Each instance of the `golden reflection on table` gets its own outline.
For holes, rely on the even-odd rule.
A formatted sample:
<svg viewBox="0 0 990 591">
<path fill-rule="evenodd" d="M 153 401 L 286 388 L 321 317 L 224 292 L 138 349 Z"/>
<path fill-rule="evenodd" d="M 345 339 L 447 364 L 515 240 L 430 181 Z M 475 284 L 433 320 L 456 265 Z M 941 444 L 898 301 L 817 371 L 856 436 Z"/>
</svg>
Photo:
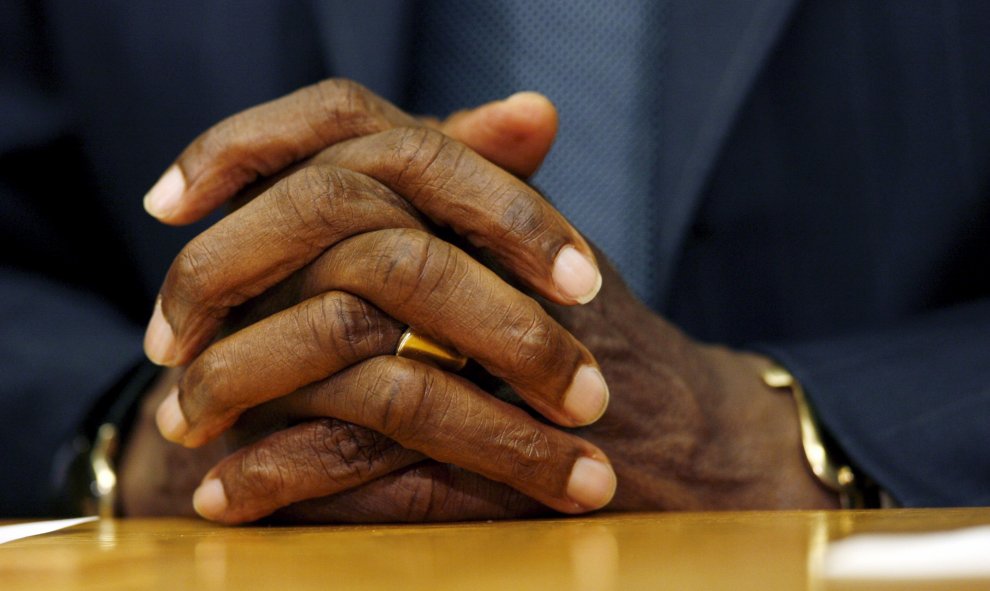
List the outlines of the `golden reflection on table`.
<svg viewBox="0 0 990 591">
<path fill-rule="evenodd" d="M 789 512 L 626 514 L 550 520 L 415 526 L 221 527 L 194 520 L 124 520 L 89 523 L 67 530 L 0 545 L 0 587 L 5 591 L 67 589 L 322 589 L 570 589 L 579 590 L 680 589 L 732 590 L 861 589 L 990 589 L 990 580 L 913 583 L 824 583 L 818 575 L 826 542 L 857 532 L 933 531 L 990 523 L 990 509 L 955 509 L 951 510 L 898 510 L 863 512 Z"/>
</svg>

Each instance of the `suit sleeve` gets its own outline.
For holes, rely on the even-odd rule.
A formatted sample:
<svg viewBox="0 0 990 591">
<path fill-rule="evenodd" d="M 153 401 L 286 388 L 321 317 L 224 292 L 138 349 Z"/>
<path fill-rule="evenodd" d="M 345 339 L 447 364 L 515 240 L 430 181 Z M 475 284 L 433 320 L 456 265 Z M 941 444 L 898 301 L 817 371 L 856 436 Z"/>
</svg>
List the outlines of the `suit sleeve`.
<svg viewBox="0 0 990 591">
<path fill-rule="evenodd" d="M 55 93 L 39 34 L 38 3 L 5 2 L 0 7 L 0 445 L 1 505 L 3 517 L 48 515 L 53 491 L 52 474 L 58 448 L 69 439 L 95 400 L 141 358 L 140 331 L 105 295 L 121 288 L 106 281 L 114 273 L 99 269 L 106 228 L 90 224 L 86 215 L 98 216 L 87 204 L 89 192 L 71 136 L 70 116 Z M 103 290 L 93 288 L 99 275 Z"/>
<path fill-rule="evenodd" d="M 780 343 L 758 347 L 786 366 L 802 382 L 823 425 L 856 465 L 905 506 L 953 506 L 990 504 L 990 300 L 984 300 L 941 311 L 884 331 L 854 335 L 818 342 Z"/>
<path fill-rule="evenodd" d="M 70 439 L 95 401 L 141 358 L 140 331 L 97 297 L 53 282 L 45 278 L 5 269 L 0 275 L 0 401 L 0 470 L 6 482 L 0 489 L 0 505 L 5 516 L 45 516 L 50 510 L 50 502 L 55 494 L 53 474 L 58 448 Z"/>
</svg>

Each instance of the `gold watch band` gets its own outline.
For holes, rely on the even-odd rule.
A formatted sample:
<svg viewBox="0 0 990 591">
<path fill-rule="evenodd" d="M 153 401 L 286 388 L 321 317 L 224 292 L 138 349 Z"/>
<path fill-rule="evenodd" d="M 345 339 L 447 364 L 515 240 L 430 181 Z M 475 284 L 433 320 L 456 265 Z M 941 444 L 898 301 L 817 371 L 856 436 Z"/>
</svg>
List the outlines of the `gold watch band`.
<svg viewBox="0 0 990 591">
<path fill-rule="evenodd" d="M 95 513 L 105 519 L 114 517 L 117 495 L 117 477 L 115 460 L 119 446 L 119 432 L 117 426 L 111 423 L 104 423 L 99 427 L 89 454 L 90 469 L 92 470 L 92 481 L 91 490 L 93 497 Z"/>
<path fill-rule="evenodd" d="M 821 429 L 807 398 L 804 388 L 788 370 L 775 364 L 762 371 L 761 378 L 766 385 L 772 388 L 790 390 L 796 405 L 800 426 L 801 440 L 805 458 L 810 469 L 815 476 L 824 486 L 838 494 L 841 507 L 845 509 L 854 508 L 863 508 L 867 506 L 860 484 L 860 479 L 849 464 L 838 460 L 839 455 L 828 449 Z"/>
<path fill-rule="evenodd" d="M 97 401 L 79 426 L 78 431 L 66 445 L 65 453 L 68 459 L 56 475 L 56 484 L 60 491 L 55 500 L 55 511 L 60 514 L 113 516 L 119 502 L 119 491 L 116 467 L 118 456 L 144 396 L 158 378 L 162 369 L 143 360 L 136 365 Z"/>
</svg>

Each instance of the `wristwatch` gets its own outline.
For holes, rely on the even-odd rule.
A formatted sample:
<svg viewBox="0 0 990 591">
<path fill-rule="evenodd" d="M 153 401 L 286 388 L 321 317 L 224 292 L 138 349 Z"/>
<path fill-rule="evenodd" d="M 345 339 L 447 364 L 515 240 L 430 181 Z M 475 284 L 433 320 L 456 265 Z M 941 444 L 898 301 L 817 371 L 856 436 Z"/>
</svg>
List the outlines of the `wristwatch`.
<svg viewBox="0 0 990 591">
<path fill-rule="evenodd" d="M 116 513 L 117 493 L 116 461 L 133 423 L 141 401 L 161 373 L 161 368 L 143 359 L 130 370 L 96 402 L 87 414 L 74 437 L 60 450 L 64 468 L 57 471 L 56 484 L 59 493 L 55 503 L 57 513 L 69 515 L 98 515 L 102 518 L 110 518 Z"/>
<path fill-rule="evenodd" d="M 878 485 L 854 467 L 849 459 L 821 427 L 802 385 L 788 370 L 776 363 L 761 371 L 761 378 L 766 385 L 772 388 L 789 390 L 794 398 L 800 424 L 802 446 L 808 467 L 820 483 L 837 494 L 842 508 L 846 509 L 877 508 L 896 505 L 891 497 L 882 491 Z"/>
</svg>

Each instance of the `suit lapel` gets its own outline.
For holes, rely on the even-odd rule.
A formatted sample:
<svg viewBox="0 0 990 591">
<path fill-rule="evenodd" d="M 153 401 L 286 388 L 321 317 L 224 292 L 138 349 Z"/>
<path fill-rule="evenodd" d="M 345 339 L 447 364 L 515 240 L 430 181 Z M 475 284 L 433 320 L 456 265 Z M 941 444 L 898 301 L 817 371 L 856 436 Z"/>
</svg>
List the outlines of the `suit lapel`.
<svg viewBox="0 0 990 591">
<path fill-rule="evenodd" d="M 733 2 L 699 2 L 695 0 L 672 0 L 669 26 L 670 36 L 665 75 L 663 154 L 661 160 L 662 197 L 658 201 L 657 223 L 659 263 L 657 294 L 666 299 L 687 228 L 691 222 L 708 179 L 735 118 L 770 51 L 786 26 L 798 0 L 752 0 Z"/>
<path fill-rule="evenodd" d="M 410 37 L 409 33 L 414 3 L 402 0 L 364 0 L 357 2 L 346 0 L 316 0 L 314 4 L 324 48 L 324 57 L 333 75 L 359 81 L 378 94 L 394 102 L 402 101 L 403 96 Z"/>
</svg>

